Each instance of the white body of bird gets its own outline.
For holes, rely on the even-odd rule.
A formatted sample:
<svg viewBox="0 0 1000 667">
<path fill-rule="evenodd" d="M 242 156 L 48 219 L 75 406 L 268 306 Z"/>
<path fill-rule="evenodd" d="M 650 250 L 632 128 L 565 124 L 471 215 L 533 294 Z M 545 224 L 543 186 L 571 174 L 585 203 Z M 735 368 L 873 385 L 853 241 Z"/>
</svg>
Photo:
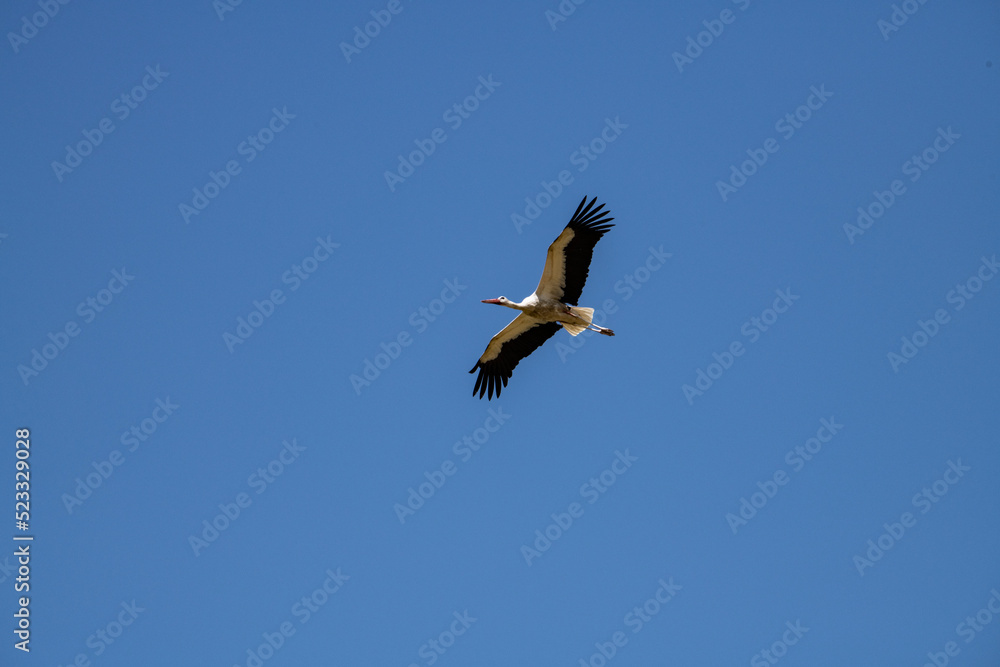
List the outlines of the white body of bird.
<svg viewBox="0 0 1000 667">
<path fill-rule="evenodd" d="M 492 303 L 505 306 L 519 310 L 530 318 L 543 322 L 559 322 L 573 337 L 589 328 L 603 334 L 613 336 L 614 331 L 592 324 L 594 309 L 586 307 L 570 306 L 555 299 L 538 297 L 537 293 L 533 293 L 518 304 L 504 297 L 493 299 L 483 300 L 482 303 Z"/>
</svg>

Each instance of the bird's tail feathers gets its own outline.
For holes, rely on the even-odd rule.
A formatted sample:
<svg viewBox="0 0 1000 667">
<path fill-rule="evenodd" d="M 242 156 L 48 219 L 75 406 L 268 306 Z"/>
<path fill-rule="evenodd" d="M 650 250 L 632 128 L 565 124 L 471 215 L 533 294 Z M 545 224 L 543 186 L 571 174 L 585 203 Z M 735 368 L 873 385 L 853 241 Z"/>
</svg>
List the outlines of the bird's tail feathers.
<svg viewBox="0 0 1000 667">
<path fill-rule="evenodd" d="M 578 324 L 562 323 L 565 329 L 573 336 L 578 335 L 587 329 L 587 324 L 592 323 L 594 310 L 595 309 L 582 307 L 570 307 L 571 314 L 583 320 L 587 323 L 582 325 Z"/>
</svg>

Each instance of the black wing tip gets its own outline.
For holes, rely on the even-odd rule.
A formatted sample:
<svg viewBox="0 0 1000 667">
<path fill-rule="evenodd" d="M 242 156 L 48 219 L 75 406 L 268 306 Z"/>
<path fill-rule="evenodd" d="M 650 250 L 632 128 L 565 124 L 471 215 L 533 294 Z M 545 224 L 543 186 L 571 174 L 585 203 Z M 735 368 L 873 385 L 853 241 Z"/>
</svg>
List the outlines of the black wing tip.
<svg viewBox="0 0 1000 667">
<path fill-rule="evenodd" d="M 585 230 L 594 232 L 602 235 L 615 225 L 609 223 L 614 217 L 608 217 L 609 211 L 603 210 L 607 203 L 602 204 L 594 208 L 597 198 L 595 195 L 588 204 L 586 194 L 567 226 L 576 230 Z"/>
<path fill-rule="evenodd" d="M 480 400 L 488 393 L 487 400 L 491 400 L 494 392 L 494 383 L 496 388 L 495 393 L 499 398 L 500 392 L 500 379 L 503 379 L 503 384 L 506 385 L 506 378 L 495 378 L 496 373 L 491 373 L 481 361 L 477 361 L 476 365 L 468 372 L 473 373 L 477 370 L 480 371 L 475 384 L 472 394 L 475 397 L 478 392 Z"/>
<path fill-rule="evenodd" d="M 499 397 L 503 388 L 507 385 L 514 369 L 503 366 L 498 366 L 495 360 L 485 364 L 480 361 L 470 372 L 475 372 L 478 368 L 479 372 L 473 391 L 473 397 L 478 393 L 481 400 L 484 396 L 490 401 L 494 396 Z"/>
</svg>

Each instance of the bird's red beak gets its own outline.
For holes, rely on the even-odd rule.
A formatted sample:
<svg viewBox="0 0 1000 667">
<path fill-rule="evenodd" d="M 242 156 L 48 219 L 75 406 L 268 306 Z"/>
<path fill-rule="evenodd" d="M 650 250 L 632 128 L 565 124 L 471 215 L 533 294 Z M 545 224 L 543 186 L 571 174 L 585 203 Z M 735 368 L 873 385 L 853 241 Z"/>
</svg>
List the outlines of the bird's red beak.
<svg viewBox="0 0 1000 667">
<path fill-rule="evenodd" d="M 482 300 L 481 302 L 483 303 L 500 304 L 500 303 L 499 299 L 488 299 L 486 300 Z"/>
</svg>

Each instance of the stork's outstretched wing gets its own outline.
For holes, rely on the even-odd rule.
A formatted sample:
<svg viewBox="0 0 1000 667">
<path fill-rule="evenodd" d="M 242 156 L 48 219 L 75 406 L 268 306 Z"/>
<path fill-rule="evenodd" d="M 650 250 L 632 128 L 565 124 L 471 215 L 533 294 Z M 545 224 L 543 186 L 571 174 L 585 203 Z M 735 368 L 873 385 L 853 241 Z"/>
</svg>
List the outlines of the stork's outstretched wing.
<svg viewBox="0 0 1000 667">
<path fill-rule="evenodd" d="M 554 299 L 569 305 L 577 304 L 586 281 L 594 247 L 603 235 L 614 225 L 608 223 L 615 218 L 607 217 L 609 211 L 602 211 L 604 204 L 594 208 L 596 197 L 587 204 L 584 197 L 571 220 L 549 248 L 541 279 L 535 292 L 539 297 Z"/>
<path fill-rule="evenodd" d="M 479 368 L 479 374 L 474 388 L 473 395 L 478 392 L 480 399 L 487 393 L 489 401 L 495 393 L 498 398 L 503 387 L 505 387 L 519 361 L 530 354 L 558 331 L 562 326 L 556 322 L 543 322 L 521 312 L 514 320 L 492 338 L 484 353 L 470 372 L 474 373 Z"/>
</svg>

